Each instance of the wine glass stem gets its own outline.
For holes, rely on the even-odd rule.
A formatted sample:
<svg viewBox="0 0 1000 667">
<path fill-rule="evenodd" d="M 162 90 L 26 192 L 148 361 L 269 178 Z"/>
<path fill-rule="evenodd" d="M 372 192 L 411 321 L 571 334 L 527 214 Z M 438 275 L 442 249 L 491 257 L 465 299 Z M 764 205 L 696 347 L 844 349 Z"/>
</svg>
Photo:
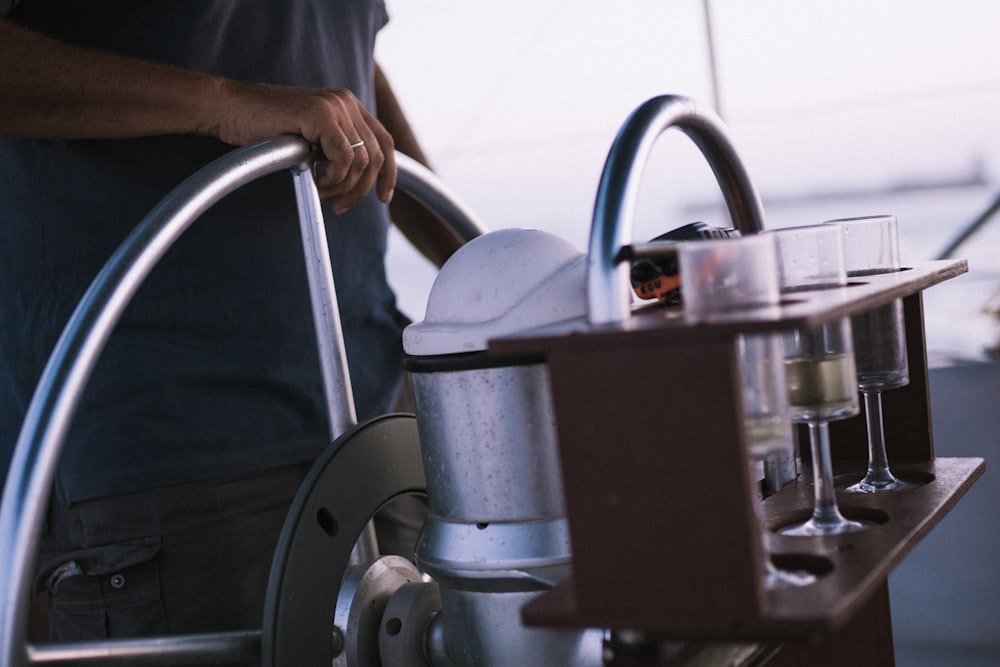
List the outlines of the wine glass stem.
<svg viewBox="0 0 1000 667">
<path fill-rule="evenodd" d="M 837 524 L 845 521 L 839 510 L 835 495 L 828 423 L 824 421 L 808 423 L 814 482 L 814 496 L 813 521 L 818 524 L 825 525 Z"/>
<path fill-rule="evenodd" d="M 886 484 L 894 482 L 896 478 L 890 473 L 885 444 L 882 411 L 881 392 L 875 391 L 873 392 L 863 392 L 867 424 L 869 448 L 869 461 L 867 475 L 865 481 L 871 484 Z"/>
</svg>

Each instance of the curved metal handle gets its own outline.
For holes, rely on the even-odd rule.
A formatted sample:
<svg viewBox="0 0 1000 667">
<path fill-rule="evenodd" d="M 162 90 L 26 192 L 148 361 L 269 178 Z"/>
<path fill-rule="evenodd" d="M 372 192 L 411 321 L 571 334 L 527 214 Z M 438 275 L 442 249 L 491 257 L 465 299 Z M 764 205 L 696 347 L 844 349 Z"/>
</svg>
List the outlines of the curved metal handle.
<svg viewBox="0 0 1000 667">
<path fill-rule="evenodd" d="M 764 229 L 764 214 L 760 200 L 722 122 L 712 111 L 685 97 L 668 95 L 650 99 L 632 113 L 619 132 L 610 150 L 598 188 L 589 246 L 587 287 L 589 321 L 593 324 L 621 322 L 629 317 L 628 267 L 619 261 L 619 251 L 630 241 L 640 178 L 657 139 L 668 128 L 677 127 L 691 138 L 707 159 L 721 188 L 733 223 L 743 234 L 751 234 Z"/>
<path fill-rule="evenodd" d="M 410 157 L 396 152 L 397 172 L 397 189 L 404 191 L 434 213 L 440 219 L 453 230 L 463 243 L 487 233 L 488 229 L 467 206 L 462 203 L 434 173 Z"/>
<path fill-rule="evenodd" d="M 159 260 L 194 220 L 226 195 L 262 176 L 286 169 L 292 170 L 307 260 L 307 268 L 332 434 L 339 435 L 356 421 L 322 214 L 311 171 L 312 147 L 300 137 L 284 136 L 231 152 L 200 170 L 177 187 L 146 216 L 101 270 L 72 315 L 52 353 L 33 396 L 13 454 L 0 507 L 0 568 L 10 584 L 0 602 L 0 664 L 15 666 L 37 661 L 26 653 L 26 620 L 31 578 L 45 512 L 61 450 L 79 399 L 105 343 L 132 297 Z M 402 188 L 434 209 L 466 241 L 486 229 L 442 187 L 429 171 L 407 158 L 401 160 Z M 226 650 L 234 645 L 223 636 L 219 642 L 189 643 L 199 651 L 207 645 Z"/>
</svg>

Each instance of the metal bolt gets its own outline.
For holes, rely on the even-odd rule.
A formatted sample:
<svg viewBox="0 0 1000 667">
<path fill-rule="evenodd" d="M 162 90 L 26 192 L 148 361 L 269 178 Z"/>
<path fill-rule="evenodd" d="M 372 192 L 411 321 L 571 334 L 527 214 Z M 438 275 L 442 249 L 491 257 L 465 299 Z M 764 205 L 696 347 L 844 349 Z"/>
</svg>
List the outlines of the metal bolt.
<svg viewBox="0 0 1000 667">
<path fill-rule="evenodd" d="M 345 640 L 343 631 L 339 627 L 335 625 L 332 630 L 331 636 L 332 644 L 332 650 L 335 657 L 340 655 L 345 650 Z"/>
</svg>

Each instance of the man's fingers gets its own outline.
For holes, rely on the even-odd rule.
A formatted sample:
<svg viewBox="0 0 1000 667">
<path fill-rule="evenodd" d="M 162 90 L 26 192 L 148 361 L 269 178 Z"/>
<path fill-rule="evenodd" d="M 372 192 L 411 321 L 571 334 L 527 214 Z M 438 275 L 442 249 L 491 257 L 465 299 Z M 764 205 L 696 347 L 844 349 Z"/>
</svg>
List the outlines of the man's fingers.
<svg viewBox="0 0 1000 667">
<path fill-rule="evenodd" d="M 377 175 L 376 188 L 376 193 L 378 197 L 382 202 L 387 204 L 391 201 L 397 181 L 397 169 L 394 144 L 390 135 L 385 131 L 385 135 L 381 143 L 382 163 Z"/>
<path fill-rule="evenodd" d="M 357 203 L 374 187 L 380 200 L 388 202 L 395 187 L 396 171 L 393 140 L 381 124 L 353 97 L 345 99 L 339 95 L 330 107 L 331 115 L 326 122 L 313 125 L 314 141 L 320 145 L 324 158 L 316 164 L 315 173 L 317 186 L 322 199 L 332 201 L 336 212 L 341 213 Z"/>
<path fill-rule="evenodd" d="M 321 198 L 332 200 L 336 213 L 342 213 L 362 199 L 377 184 L 377 196 L 384 202 L 388 202 L 395 186 L 395 162 L 391 152 L 387 153 L 381 144 L 369 130 L 369 139 L 360 138 L 347 144 L 352 150 L 349 164 L 342 163 L 337 169 L 332 162 L 325 165 L 321 173 L 317 174 L 317 183 Z M 391 161 L 387 167 L 387 154 Z"/>
</svg>

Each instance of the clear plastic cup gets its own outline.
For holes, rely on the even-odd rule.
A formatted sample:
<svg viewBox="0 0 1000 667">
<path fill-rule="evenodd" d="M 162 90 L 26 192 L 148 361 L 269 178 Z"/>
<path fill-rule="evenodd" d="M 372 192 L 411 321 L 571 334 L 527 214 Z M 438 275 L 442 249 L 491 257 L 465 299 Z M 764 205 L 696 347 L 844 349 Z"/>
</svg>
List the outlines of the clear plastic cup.
<svg viewBox="0 0 1000 667">
<path fill-rule="evenodd" d="M 780 294 L 776 273 L 776 252 L 774 239 L 764 233 L 723 240 L 703 240 L 678 243 L 677 249 L 685 317 L 693 322 L 709 319 L 714 315 L 735 310 L 779 304 Z"/>
<path fill-rule="evenodd" d="M 823 224 L 838 225 L 843 231 L 847 276 L 860 276 L 899 271 L 901 267 L 898 240 L 897 218 L 893 215 L 880 215 L 866 217 L 846 218 L 827 221 Z"/>
<path fill-rule="evenodd" d="M 836 231 L 834 227 L 825 225 L 811 225 L 807 226 L 784 228 L 765 233 L 775 238 L 780 288 L 784 293 L 841 286 L 847 285 L 846 256 L 842 232 Z"/>
</svg>

